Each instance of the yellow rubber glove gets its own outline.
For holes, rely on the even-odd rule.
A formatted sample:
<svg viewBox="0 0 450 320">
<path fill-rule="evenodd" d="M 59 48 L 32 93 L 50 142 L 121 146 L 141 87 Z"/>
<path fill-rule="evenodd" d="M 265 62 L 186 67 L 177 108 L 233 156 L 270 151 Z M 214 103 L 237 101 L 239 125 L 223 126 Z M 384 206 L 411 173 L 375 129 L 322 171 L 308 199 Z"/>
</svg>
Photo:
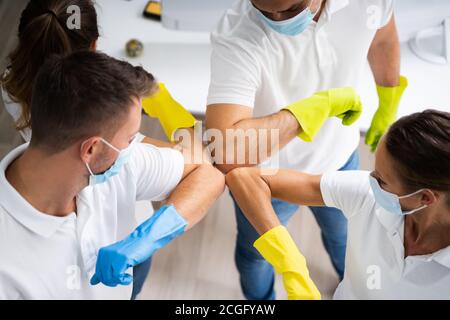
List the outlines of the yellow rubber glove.
<svg viewBox="0 0 450 320">
<path fill-rule="evenodd" d="M 320 130 L 325 122 L 328 118 L 336 116 L 342 119 L 342 123 L 347 126 L 351 125 L 360 117 L 362 110 L 362 104 L 359 96 L 353 88 L 339 88 L 317 93 L 310 97 L 292 104 L 284 108 L 292 113 L 296 117 L 303 131 L 297 136 L 306 142 L 311 142 Z"/>
<path fill-rule="evenodd" d="M 300 252 L 287 230 L 284 226 L 279 226 L 272 229 L 260 237 L 254 244 L 255 247 L 266 260 L 275 268 L 276 272 L 282 274 L 284 286 L 287 292 L 289 300 L 321 300 L 321 295 L 314 283 L 309 276 L 309 273 L 304 256 Z"/>
<path fill-rule="evenodd" d="M 379 141 L 389 128 L 391 124 L 395 122 L 397 118 L 397 113 L 401 98 L 404 91 L 408 85 L 408 81 L 406 77 L 401 76 L 399 86 L 395 87 L 387 87 L 377 86 L 377 91 L 379 99 L 379 106 L 372 120 L 372 122 L 366 136 L 365 143 L 370 147 L 372 152 L 375 151 Z"/>
<path fill-rule="evenodd" d="M 174 142 L 174 134 L 177 129 L 184 128 L 192 128 L 195 124 L 196 120 L 183 106 L 173 99 L 163 83 L 159 83 L 159 90 L 153 95 L 142 100 L 142 105 L 145 112 L 151 117 L 158 118 L 163 128 L 166 135 L 170 141 Z"/>
</svg>

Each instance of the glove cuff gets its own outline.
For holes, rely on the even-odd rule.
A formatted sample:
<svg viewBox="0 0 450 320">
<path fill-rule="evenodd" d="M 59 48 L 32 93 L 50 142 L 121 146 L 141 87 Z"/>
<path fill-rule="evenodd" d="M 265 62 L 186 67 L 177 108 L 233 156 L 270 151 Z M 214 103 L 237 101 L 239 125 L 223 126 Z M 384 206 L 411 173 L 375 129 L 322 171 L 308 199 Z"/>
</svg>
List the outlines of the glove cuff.
<svg viewBox="0 0 450 320">
<path fill-rule="evenodd" d="M 183 232 L 188 223 L 177 211 L 174 205 L 165 205 L 159 209 L 148 219 L 135 229 L 139 237 L 145 236 L 151 233 L 154 239 L 159 239 L 165 236 L 169 232 L 173 232 L 174 228 L 178 230 L 178 229 L 182 229 Z"/>
<path fill-rule="evenodd" d="M 148 252 L 146 252 L 136 259 L 136 264 L 141 263 L 153 255 L 155 251 L 163 247 L 170 242 L 184 233 L 188 223 L 177 211 L 174 205 L 167 205 L 162 207 L 157 211 L 147 220 L 143 223 L 129 236 L 132 240 L 132 243 L 139 243 L 143 241 L 148 242 Z M 127 242 L 130 240 L 124 240 Z"/>
<path fill-rule="evenodd" d="M 318 133 L 329 116 L 329 108 L 322 108 L 319 106 L 324 105 L 329 106 L 329 100 L 328 96 L 322 96 L 317 94 L 286 107 L 282 109 L 291 112 L 298 122 L 301 127 L 301 131 L 298 136 L 298 137 L 307 142 L 312 142 Z"/>
<path fill-rule="evenodd" d="M 402 96 L 404 92 L 408 85 L 408 80 L 405 76 L 400 76 L 399 86 L 393 87 L 389 87 L 377 86 L 377 91 L 379 99 L 379 109 L 386 111 L 393 112 L 396 114 Z"/>
<path fill-rule="evenodd" d="M 301 268 L 306 267 L 306 262 L 304 257 L 300 252 L 285 226 L 279 226 L 270 230 L 255 241 L 254 246 L 268 262 L 272 264 L 278 273 L 283 273 L 292 271 L 294 272 Z"/>
<path fill-rule="evenodd" d="M 159 83 L 159 91 L 152 96 L 143 99 L 142 104 L 144 111 L 150 116 L 158 119 L 168 139 L 173 142 L 174 140 L 174 134 L 176 130 L 183 128 L 190 128 L 194 126 L 196 122 L 195 117 L 173 98 L 163 83 Z"/>
<path fill-rule="evenodd" d="M 282 225 L 272 229 L 259 238 L 254 244 L 255 247 L 268 262 L 273 265 L 277 273 L 282 273 L 284 285 L 290 300 L 305 299 L 321 299 L 320 293 L 314 283 L 310 278 L 305 259 L 298 249 L 286 228 Z"/>
</svg>

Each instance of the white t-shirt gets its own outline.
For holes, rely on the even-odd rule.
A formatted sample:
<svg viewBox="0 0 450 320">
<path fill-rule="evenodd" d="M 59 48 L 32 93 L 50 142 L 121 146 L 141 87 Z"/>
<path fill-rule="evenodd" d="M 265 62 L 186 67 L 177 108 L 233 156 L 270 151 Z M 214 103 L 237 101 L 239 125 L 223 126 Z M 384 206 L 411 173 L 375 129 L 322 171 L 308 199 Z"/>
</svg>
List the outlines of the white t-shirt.
<svg viewBox="0 0 450 320">
<path fill-rule="evenodd" d="M 10 152 L 0 163 L 0 299 L 130 299 L 132 286 L 119 286 L 112 288 L 101 285 L 91 286 L 89 281 L 95 270 L 96 259 L 99 249 L 124 238 L 137 226 L 134 214 L 136 201 L 145 200 L 161 200 L 167 197 L 180 181 L 184 170 L 184 159 L 181 153 L 175 150 L 155 147 L 150 145 L 138 143 L 129 161 L 118 175 L 99 185 L 84 188 L 77 196 L 77 212 L 63 218 L 47 215 L 37 211 L 9 184 L 5 177 L 5 171 L 12 161 L 27 149 L 27 143 Z"/>
<path fill-rule="evenodd" d="M 213 51 L 211 61 L 211 80 L 207 104 L 236 104 L 254 108 L 253 115 L 256 117 L 269 115 L 294 102 L 306 98 L 319 91 L 340 87 L 356 87 L 367 60 L 368 51 L 377 30 L 389 23 L 393 10 L 393 0 L 328 0 L 318 22 L 314 22 L 301 34 L 293 37 L 279 34 L 264 23 L 249 0 L 239 0 L 232 9 L 228 10 L 211 37 Z M 338 119 L 334 118 L 327 121 L 313 143 L 307 143 L 295 138 L 273 159 L 263 164 L 264 167 L 284 167 L 311 173 L 320 173 L 341 168 L 357 148 L 359 141 L 358 126 L 344 127 Z"/>
<path fill-rule="evenodd" d="M 385 210 L 376 203 L 369 182 L 369 172 L 361 171 L 347 171 L 343 172 L 333 172 L 324 174 L 321 180 L 321 190 L 324 201 L 327 206 L 339 208 L 345 214 L 348 220 L 348 235 L 344 278 L 337 289 L 333 298 L 338 299 L 450 299 L 450 246 L 429 255 L 404 257 L 404 218 L 396 215 Z"/>
</svg>

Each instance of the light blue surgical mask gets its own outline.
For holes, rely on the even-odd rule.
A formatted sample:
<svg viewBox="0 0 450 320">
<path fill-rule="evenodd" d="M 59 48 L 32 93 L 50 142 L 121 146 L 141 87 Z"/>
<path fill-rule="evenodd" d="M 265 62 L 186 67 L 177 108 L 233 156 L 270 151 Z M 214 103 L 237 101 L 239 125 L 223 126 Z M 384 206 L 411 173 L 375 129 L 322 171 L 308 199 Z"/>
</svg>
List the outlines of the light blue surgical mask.
<svg viewBox="0 0 450 320">
<path fill-rule="evenodd" d="M 294 36 L 298 35 L 307 29 L 312 22 L 314 18 L 318 11 L 312 13 L 309 7 L 308 7 L 297 15 L 289 19 L 281 21 L 275 21 L 268 18 L 262 13 L 258 9 L 257 11 L 258 15 L 267 25 L 275 31 L 281 34 L 290 36 Z"/>
<path fill-rule="evenodd" d="M 407 195 L 402 196 L 398 196 L 392 193 L 386 191 L 381 188 L 378 181 L 372 176 L 370 176 L 370 183 L 376 202 L 383 208 L 388 211 L 397 215 L 402 216 L 412 214 L 427 207 L 427 204 L 415 209 L 408 211 L 403 211 L 401 207 L 400 200 L 401 199 L 407 198 L 415 195 L 427 189 L 421 189 L 417 191 Z"/>
<path fill-rule="evenodd" d="M 127 148 L 120 150 L 112 145 L 101 137 L 101 141 L 114 150 L 119 154 L 116 160 L 112 166 L 107 170 L 101 174 L 94 174 L 89 165 L 86 162 L 85 164 L 90 174 L 89 181 L 89 185 L 92 186 L 106 182 L 110 178 L 120 173 L 120 172 L 123 167 L 128 161 L 130 157 L 135 144 L 137 140 L 137 136 L 135 136 Z"/>
</svg>

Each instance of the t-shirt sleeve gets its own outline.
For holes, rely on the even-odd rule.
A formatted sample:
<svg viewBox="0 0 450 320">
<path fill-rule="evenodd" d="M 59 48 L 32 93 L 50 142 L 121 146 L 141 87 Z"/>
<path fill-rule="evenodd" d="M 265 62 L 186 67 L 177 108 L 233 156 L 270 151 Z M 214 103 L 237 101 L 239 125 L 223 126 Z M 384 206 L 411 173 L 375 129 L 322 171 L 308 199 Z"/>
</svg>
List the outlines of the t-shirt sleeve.
<svg viewBox="0 0 450 320">
<path fill-rule="evenodd" d="M 370 200 L 373 201 L 373 197 L 370 196 L 369 172 L 365 171 L 338 171 L 326 173 L 322 176 L 320 185 L 322 196 L 326 206 L 340 209 L 348 219 L 362 212 Z"/>
<path fill-rule="evenodd" d="M 144 200 L 159 201 L 166 199 L 180 182 L 184 171 L 184 157 L 179 151 L 168 148 L 159 148 L 149 144 L 138 143 L 130 160 L 130 166 L 136 182 L 136 201 Z"/>
<path fill-rule="evenodd" d="M 256 57 L 249 50 L 244 44 L 238 44 L 234 43 L 230 40 L 225 40 L 218 36 L 212 35 L 212 42 L 211 69 L 211 75 L 209 91 L 207 101 L 207 105 L 216 104 L 237 104 L 253 108 L 254 106 L 256 93 L 260 83 L 260 72 Z"/>
<path fill-rule="evenodd" d="M 378 28 L 382 28 L 386 26 L 390 21 L 394 12 L 394 0 L 381 0 L 381 6 L 380 4 L 381 12 L 381 16 L 380 27 Z"/>
</svg>

